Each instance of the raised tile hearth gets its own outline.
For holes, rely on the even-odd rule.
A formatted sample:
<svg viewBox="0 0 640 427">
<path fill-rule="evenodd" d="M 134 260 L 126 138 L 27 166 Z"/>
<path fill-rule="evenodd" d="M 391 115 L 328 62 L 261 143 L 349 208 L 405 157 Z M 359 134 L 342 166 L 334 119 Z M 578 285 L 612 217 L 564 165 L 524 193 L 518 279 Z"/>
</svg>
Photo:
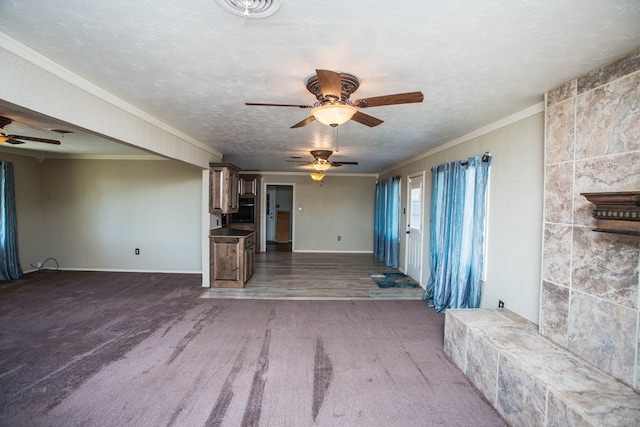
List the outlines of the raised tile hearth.
<svg viewBox="0 0 640 427">
<path fill-rule="evenodd" d="M 640 425 L 640 394 L 600 369 L 581 359 L 538 333 L 536 325 L 506 309 L 450 309 L 446 311 L 444 346 L 444 351 L 506 420 L 510 425 L 517 426 L 622 426 Z"/>
</svg>

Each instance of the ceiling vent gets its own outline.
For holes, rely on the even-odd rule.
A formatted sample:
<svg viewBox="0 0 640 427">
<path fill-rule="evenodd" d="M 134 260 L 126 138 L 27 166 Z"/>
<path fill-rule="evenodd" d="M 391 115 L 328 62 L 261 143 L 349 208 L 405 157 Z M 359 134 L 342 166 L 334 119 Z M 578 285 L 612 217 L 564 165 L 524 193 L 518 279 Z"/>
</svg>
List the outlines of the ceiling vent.
<svg viewBox="0 0 640 427">
<path fill-rule="evenodd" d="M 274 14 L 280 8 L 280 0 L 217 0 L 219 5 L 229 12 L 242 17 L 256 19 L 261 18 L 265 18 Z"/>
</svg>

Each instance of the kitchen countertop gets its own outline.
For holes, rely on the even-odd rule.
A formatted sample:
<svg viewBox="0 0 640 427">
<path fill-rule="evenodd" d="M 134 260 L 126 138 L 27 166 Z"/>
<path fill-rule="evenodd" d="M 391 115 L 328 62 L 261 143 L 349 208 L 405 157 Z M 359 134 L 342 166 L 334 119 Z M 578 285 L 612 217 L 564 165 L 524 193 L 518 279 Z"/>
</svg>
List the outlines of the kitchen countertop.
<svg viewBox="0 0 640 427">
<path fill-rule="evenodd" d="M 246 237 L 256 232 L 253 230 L 249 230 L 235 229 L 227 227 L 220 227 L 222 228 L 210 229 L 210 237 Z"/>
</svg>

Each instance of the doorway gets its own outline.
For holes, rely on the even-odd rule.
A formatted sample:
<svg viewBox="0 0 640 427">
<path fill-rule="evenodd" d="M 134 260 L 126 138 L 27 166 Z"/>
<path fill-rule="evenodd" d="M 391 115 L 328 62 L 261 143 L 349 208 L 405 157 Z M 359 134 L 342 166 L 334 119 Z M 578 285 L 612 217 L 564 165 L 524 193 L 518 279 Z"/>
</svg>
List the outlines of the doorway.
<svg viewBox="0 0 640 427">
<path fill-rule="evenodd" d="M 423 245 L 423 195 L 424 171 L 420 174 L 409 176 L 408 181 L 407 208 L 407 228 L 406 251 L 406 274 L 422 284 L 421 278 Z"/>
<path fill-rule="evenodd" d="M 293 185 L 277 184 L 266 186 L 265 227 L 265 247 L 267 251 L 291 252 L 293 245 L 293 199 L 294 189 Z"/>
</svg>

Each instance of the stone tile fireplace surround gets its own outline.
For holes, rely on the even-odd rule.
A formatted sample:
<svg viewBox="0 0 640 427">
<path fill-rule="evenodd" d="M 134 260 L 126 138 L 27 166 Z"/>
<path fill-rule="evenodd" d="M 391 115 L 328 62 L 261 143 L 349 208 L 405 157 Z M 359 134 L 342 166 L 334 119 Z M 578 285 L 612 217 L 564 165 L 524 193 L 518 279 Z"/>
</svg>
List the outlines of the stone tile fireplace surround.
<svg viewBox="0 0 640 427">
<path fill-rule="evenodd" d="M 626 56 L 575 79 L 547 93 L 546 100 L 545 185 L 544 235 L 540 321 L 539 332 L 583 359 L 595 365 L 636 390 L 640 388 L 638 354 L 640 332 L 638 328 L 638 304 L 640 237 L 594 232 L 596 221 L 592 216 L 593 205 L 579 193 L 634 191 L 640 190 L 640 49 Z"/>
<path fill-rule="evenodd" d="M 591 216 L 594 206 L 581 193 L 640 191 L 640 48 L 622 58 L 570 81 L 546 94 L 545 180 L 544 189 L 544 228 L 540 316 L 540 324 L 536 325 L 504 309 L 448 310 L 445 328 L 445 351 L 511 425 L 640 425 L 640 313 L 639 302 L 640 236 L 595 232 L 596 220 Z"/>
</svg>

